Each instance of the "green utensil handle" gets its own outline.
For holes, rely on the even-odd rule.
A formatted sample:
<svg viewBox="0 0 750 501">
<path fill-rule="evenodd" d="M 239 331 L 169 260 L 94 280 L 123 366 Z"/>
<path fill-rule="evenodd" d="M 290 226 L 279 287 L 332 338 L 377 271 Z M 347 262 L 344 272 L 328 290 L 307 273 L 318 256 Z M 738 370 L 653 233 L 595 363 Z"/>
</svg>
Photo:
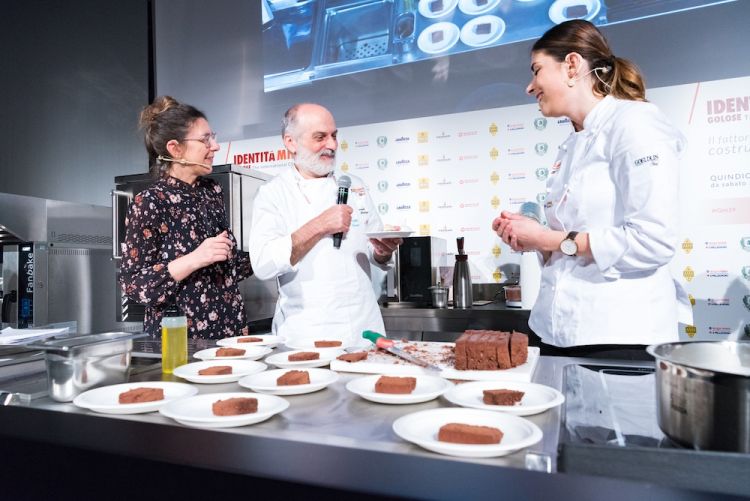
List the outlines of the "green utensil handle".
<svg viewBox="0 0 750 501">
<path fill-rule="evenodd" d="M 367 330 L 362 333 L 362 337 L 370 341 L 380 348 L 387 348 L 393 345 L 393 341 L 387 338 L 383 335 L 373 331 Z"/>
</svg>

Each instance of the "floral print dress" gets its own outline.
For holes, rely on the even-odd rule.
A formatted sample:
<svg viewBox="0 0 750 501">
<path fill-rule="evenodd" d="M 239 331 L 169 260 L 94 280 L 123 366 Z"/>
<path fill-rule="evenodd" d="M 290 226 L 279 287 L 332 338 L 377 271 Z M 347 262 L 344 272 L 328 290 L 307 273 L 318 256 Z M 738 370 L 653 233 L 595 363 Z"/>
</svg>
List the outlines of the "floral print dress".
<svg viewBox="0 0 750 501">
<path fill-rule="evenodd" d="M 188 335 L 192 338 L 220 338 L 238 335 L 247 324 L 243 300 L 237 283 L 253 274 L 248 254 L 234 248 L 231 260 L 213 264 L 195 271 L 180 282 L 173 279 L 167 267 L 170 262 L 195 250 L 206 238 L 216 236 L 226 229 L 236 246 L 236 239 L 228 227 L 221 187 L 211 179 L 198 178 L 193 186 L 170 176 L 158 181 L 148 189 L 136 195 L 126 218 L 126 236 L 122 244 L 121 283 L 124 294 L 145 306 L 144 331 L 153 337 L 159 336 L 163 313 L 168 305 L 175 304 L 184 312 L 188 321 Z"/>
</svg>

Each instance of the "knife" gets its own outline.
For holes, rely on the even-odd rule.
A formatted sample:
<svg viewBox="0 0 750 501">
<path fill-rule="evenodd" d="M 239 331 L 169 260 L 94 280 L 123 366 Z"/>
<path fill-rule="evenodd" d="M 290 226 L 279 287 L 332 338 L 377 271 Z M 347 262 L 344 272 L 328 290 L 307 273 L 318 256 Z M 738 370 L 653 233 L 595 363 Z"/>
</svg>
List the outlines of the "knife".
<svg viewBox="0 0 750 501">
<path fill-rule="evenodd" d="M 442 368 L 434 364 L 431 364 L 421 359 L 410 354 L 403 349 L 396 346 L 394 340 L 388 338 L 383 335 L 373 331 L 367 330 L 363 332 L 362 337 L 374 343 L 377 347 L 386 351 L 402 359 L 419 366 L 429 371 L 438 373 L 442 372 Z"/>
</svg>

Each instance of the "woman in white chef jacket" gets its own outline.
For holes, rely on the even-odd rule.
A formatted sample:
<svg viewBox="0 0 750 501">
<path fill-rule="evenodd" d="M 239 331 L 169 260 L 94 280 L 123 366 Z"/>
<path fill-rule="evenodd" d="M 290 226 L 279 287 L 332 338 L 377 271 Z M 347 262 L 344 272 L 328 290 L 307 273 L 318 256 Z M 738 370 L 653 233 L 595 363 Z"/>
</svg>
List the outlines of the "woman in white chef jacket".
<svg viewBox="0 0 750 501">
<path fill-rule="evenodd" d="M 545 206 L 548 228 L 525 216 L 504 212 L 493 221 L 493 230 L 515 250 L 537 250 L 544 264 L 539 296 L 532 310 L 529 325 L 547 346 L 542 346 L 543 354 L 596 355 L 615 350 L 625 358 L 643 358 L 645 345 L 678 340 L 678 312 L 690 314 L 686 295 L 673 279 L 668 266 L 675 253 L 677 239 L 679 158 L 686 144 L 683 136 L 654 105 L 646 102 L 643 79 L 635 64 L 613 55 L 606 40 L 593 24 L 580 20 L 561 23 L 544 34 L 532 47 L 531 70 L 533 75 L 526 91 L 536 98 L 543 116 L 570 118 L 574 131 L 561 146 L 548 181 Z M 692 324 L 692 318 L 680 315 L 680 320 Z"/>
</svg>

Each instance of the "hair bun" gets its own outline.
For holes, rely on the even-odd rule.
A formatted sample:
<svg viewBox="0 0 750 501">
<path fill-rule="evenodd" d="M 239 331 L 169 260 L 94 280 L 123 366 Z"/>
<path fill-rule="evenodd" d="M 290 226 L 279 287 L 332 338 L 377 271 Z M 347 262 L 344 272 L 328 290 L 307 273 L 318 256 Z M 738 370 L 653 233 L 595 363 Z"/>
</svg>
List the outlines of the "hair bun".
<svg viewBox="0 0 750 501">
<path fill-rule="evenodd" d="M 159 115 L 172 108 L 179 106 L 179 102 L 171 96 L 159 96 L 151 104 L 144 107 L 140 115 L 139 122 L 141 128 L 148 128 Z"/>
</svg>

